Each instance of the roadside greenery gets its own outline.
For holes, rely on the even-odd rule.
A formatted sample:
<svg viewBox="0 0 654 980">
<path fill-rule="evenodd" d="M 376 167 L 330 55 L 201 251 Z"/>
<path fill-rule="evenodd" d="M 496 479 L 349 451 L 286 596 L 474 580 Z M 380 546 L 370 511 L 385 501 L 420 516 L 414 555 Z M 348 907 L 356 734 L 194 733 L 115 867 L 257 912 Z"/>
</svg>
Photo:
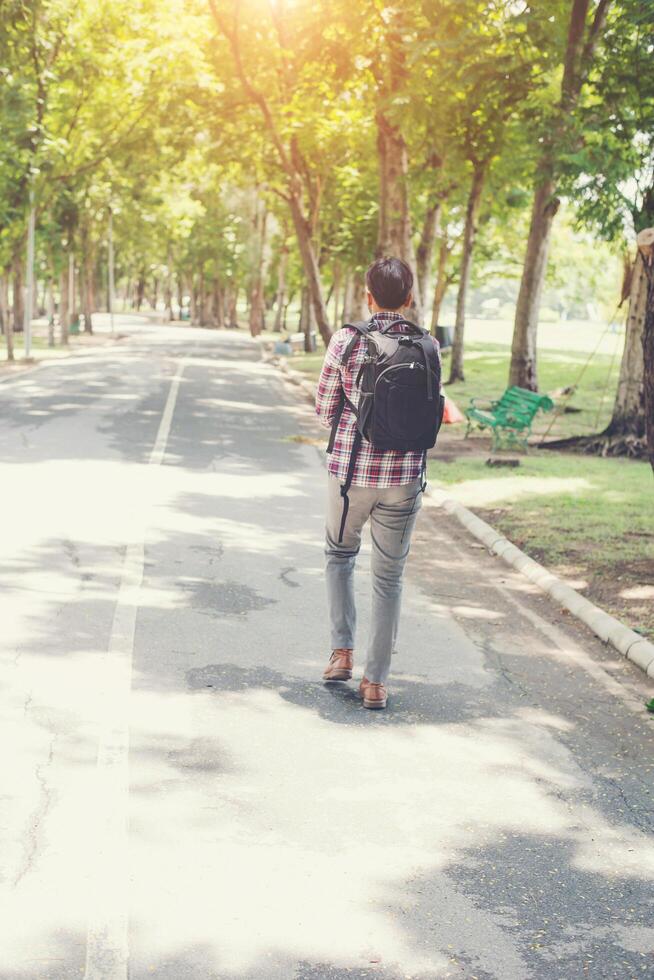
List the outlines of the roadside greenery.
<svg viewBox="0 0 654 980">
<path fill-rule="evenodd" d="M 433 459 L 429 465 L 429 478 L 505 534 L 514 543 L 630 627 L 654 638 L 654 584 L 650 573 L 654 563 L 654 537 L 651 519 L 652 473 L 646 462 L 585 458 L 581 468 L 578 457 L 544 451 L 521 458 L 519 470 L 487 467 L 487 452 L 472 458 Z"/>
<path fill-rule="evenodd" d="M 620 283 L 606 269 L 606 252 L 623 260 L 627 341 L 611 422 L 594 449 L 637 456 L 645 451 L 645 379 L 651 375 L 643 357 L 645 277 L 634 257 L 635 232 L 654 222 L 653 92 L 654 0 L 408 0 L 399 5 L 378 0 L 145 0 L 137 5 L 126 0 L 3 0 L 0 51 L 0 310 L 8 357 L 24 322 L 28 217 L 36 221 L 36 310 L 56 309 L 60 342 L 80 314 L 84 331 L 92 332 L 94 312 L 108 306 L 108 241 L 110 224 L 116 262 L 114 307 L 161 307 L 169 319 L 185 313 L 195 325 L 248 327 L 251 333 L 297 326 L 328 341 L 334 326 L 364 312 L 363 270 L 374 255 L 392 252 L 408 260 L 417 271 L 412 315 L 435 329 L 449 306 L 454 331 L 450 380 L 464 383 L 469 368 L 466 324 L 476 288 L 516 322 L 504 379 L 535 389 L 539 383 L 537 324 L 586 305 L 598 318 L 620 299 Z M 571 238 L 563 260 L 549 255 L 561 225 Z"/>
</svg>

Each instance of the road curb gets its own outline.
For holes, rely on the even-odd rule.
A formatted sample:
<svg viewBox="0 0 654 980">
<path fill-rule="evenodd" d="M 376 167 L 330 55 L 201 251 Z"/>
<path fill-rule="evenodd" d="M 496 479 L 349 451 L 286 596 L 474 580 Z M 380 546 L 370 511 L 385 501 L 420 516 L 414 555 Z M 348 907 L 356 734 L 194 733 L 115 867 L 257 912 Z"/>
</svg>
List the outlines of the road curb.
<svg viewBox="0 0 654 980">
<path fill-rule="evenodd" d="M 316 392 L 316 386 L 299 372 L 290 367 L 284 360 L 275 361 L 280 369 L 291 382 L 297 385 L 313 400 L 315 400 Z M 274 355 L 268 359 L 275 362 Z"/>
<path fill-rule="evenodd" d="M 654 644 L 647 640 L 596 605 L 529 556 L 498 531 L 467 508 L 438 488 L 428 488 L 426 492 L 437 505 L 450 514 L 492 553 L 521 573 L 588 627 L 604 642 L 613 646 L 617 651 L 636 665 L 650 677 L 654 678 Z M 315 385 L 289 366 L 282 360 L 278 364 L 283 374 L 313 399 L 316 391 Z"/>
<path fill-rule="evenodd" d="M 581 595 L 580 593 L 526 554 L 494 528 L 465 507 L 437 488 L 427 490 L 436 504 L 455 517 L 470 533 L 487 547 L 489 551 L 517 570 L 554 599 L 561 606 L 590 628 L 603 642 L 610 644 L 624 656 L 639 667 L 650 677 L 654 677 L 654 645 Z"/>
</svg>

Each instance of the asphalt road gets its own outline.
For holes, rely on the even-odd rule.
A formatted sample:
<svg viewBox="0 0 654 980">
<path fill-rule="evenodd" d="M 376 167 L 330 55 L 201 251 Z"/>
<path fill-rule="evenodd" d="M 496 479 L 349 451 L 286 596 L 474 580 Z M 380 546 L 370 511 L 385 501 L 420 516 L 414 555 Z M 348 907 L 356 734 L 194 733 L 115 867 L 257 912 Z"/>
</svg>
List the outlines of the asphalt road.
<svg viewBox="0 0 654 980">
<path fill-rule="evenodd" d="M 326 689 L 319 680 L 329 649 L 323 598 L 322 533 L 324 466 L 312 413 L 247 338 L 192 329 L 132 325 L 126 340 L 45 366 L 0 384 L 0 425 L 2 734 L 0 979 L 207 980 L 395 980 L 406 977 L 505 980 L 653 977 L 652 717 L 643 710 L 653 685 L 432 508 L 423 509 L 407 576 L 404 618 L 386 713 L 365 712 L 355 696 L 355 683 Z M 362 639 L 367 628 L 366 550 L 359 579 Z"/>
</svg>

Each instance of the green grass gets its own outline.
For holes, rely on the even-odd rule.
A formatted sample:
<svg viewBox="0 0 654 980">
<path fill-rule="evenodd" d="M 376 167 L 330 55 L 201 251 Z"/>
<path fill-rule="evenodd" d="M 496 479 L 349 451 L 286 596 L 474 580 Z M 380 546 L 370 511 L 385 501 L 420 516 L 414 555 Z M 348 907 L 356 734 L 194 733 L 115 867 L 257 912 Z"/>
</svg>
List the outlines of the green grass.
<svg viewBox="0 0 654 980">
<path fill-rule="evenodd" d="M 38 350 L 48 349 L 48 337 L 36 336 L 32 336 L 31 343 L 32 348 Z M 14 336 L 14 351 L 17 355 L 22 354 L 24 347 L 24 337 L 23 333 L 16 333 Z M 6 350 L 6 340 L 3 334 L 0 338 L 0 350 Z M 61 344 L 57 342 L 54 348 L 62 348 Z"/>
<path fill-rule="evenodd" d="M 620 366 L 620 358 L 597 354 L 589 362 L 589 354 L 572 351 L 540 350 L 538 357 L 539 388 L 543 392 L 550 392 L 576 385 L 576 392 L 569 397 L 556 399 L 558 408 L 572 407 L 580 411 L 572 413 L 540 413 L 533 426 L 534 433 L 543 435 L 549 428 L 548 439 L 600 431 L 610 419 Z M 471 397 L 498 399 L 507 386 L 510 348 L 499 345 L 473 345 L 467 347 L 465 362 L 465 381 L 446 386 L 447 395 L 455 401 L 463 411 Z M 449 356 L 444 357 L 444 379 L 449 375 Z"/>
<path fill-rule="evenodd" d="M 452 462 L 432 460 L 429 466 L 430 479 L 447 489 L 449 494 L 477 512 L 533 557 L 568 577 L 589 596 L 630 625 L 654 636 L 654 475 L 648 463 L 541 451 L 522 458 L 519 469 L 488 468 L 483 458 L 456 459 Z"/>
<path fill-rule="evenodd" d="M 324 347 L 319 352 L 311 354 L 299 354 L 292 356 L 289 360 L 290 366 L 299 371 L 305 374 L 310 378 L 317 381 L 319 376 L 324 356 Z"/>
<path fill-rule="evenodd" d="M 564 560 L 570 551 L 569 536 L 582 548 L 597 548 L 610 553 L 610 561 L 632 560 L 642 557 L 654 558 L 654 475 L 648 463 L 628 460 L 600 458 L 542 451 L 537 455 L 522 457 L 519 469 L 487 467 L 483 459 L 462 459 L 449 463 L 430 460 L 430 477 L 463 503 L 479 509 L 502 509 L 504 524 L 518 531 L 524 541 L 536 540 L 552 562 Z"/>
</svg>

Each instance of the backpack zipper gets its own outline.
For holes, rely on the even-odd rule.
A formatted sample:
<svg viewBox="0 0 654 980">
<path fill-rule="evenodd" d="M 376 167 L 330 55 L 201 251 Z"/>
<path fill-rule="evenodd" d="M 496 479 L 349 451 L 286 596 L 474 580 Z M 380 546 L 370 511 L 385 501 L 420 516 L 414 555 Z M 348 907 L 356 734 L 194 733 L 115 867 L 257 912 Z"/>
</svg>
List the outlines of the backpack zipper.
<svg viewBox="0 0 654 980">
<path fill-rule="evenodd" d="M 417 368 L 424 370 L 423 366 L 415 361 L 408 364 L 391 365 L 382 371 L 376 380 L 375 387 L 386 373 L 397 370 L 406 369 L 413 369 Z"/>
</svg>

